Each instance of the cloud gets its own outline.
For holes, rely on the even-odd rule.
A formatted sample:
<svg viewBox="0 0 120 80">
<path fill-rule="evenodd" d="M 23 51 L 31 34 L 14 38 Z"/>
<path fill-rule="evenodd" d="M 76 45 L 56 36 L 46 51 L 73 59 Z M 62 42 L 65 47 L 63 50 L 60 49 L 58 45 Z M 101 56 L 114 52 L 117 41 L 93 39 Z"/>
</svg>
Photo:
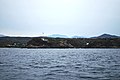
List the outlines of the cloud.
<svg viewBox="0 0 120 80">
<path fill-rule="evenodd" d="M 72 34 L 81 35 L 91 35 L 100 34 L 106 32 L 112 33 L 120 35 L 119 31 L 118 31 L 120 24 L 120 0 L 0 0 L 0 26 L 1 30 L 0 31 L 3 33 L 7 33 L 5 32 L 12 34 L 18 34 L 18 30 L 19 32 L 19 34 L 24 34 L 22 35 L 29 33 L 34 34 L 38 34 L 43 32 L 43 31 L 47 33 L 45 34 L 53 34 L 59 32 L 57 33 L 72 35 Z"/>
</svg>

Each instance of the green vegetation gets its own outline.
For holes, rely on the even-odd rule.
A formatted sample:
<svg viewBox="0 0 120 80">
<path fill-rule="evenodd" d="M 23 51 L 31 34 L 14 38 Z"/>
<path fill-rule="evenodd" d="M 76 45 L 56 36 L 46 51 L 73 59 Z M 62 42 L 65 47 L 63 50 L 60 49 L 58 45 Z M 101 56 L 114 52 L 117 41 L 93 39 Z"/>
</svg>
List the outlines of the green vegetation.
<svg viewBox="0 0 120 80">
<path fill-rule="evenodd" d="M 22 47 L 24 47 L 28 44 L 26 43 L 32 39 L 33 38 L 29 37 L 0 37 L 0 47 L 19 47 L 17 48 Z"/>
<path fill-rule="evenodd" d="M 28 48 L 120 48 L 120 38 L 57 38 L 41 37 L 32 37 L 34 38 L 28 37 L 1 37 L 0 40 L 0 47 L 14 47 L 23 48 L 21 47 Z"/>
</svg>

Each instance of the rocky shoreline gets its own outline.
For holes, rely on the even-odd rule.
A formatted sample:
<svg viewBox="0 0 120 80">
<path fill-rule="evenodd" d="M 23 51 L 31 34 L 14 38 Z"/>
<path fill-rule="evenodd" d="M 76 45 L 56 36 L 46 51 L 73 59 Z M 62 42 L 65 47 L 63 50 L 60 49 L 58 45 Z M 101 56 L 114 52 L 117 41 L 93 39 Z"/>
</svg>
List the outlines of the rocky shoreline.
<svg viewBox="0 0 120 80">
<path fill-rule="evenodd" d="M 42 37 L 4 37 L 0 38 L 0 48 L 5 48 L 3 47 L 8 48 L 120 48 L 120 38 L 58 38 Z"/>
</svg>

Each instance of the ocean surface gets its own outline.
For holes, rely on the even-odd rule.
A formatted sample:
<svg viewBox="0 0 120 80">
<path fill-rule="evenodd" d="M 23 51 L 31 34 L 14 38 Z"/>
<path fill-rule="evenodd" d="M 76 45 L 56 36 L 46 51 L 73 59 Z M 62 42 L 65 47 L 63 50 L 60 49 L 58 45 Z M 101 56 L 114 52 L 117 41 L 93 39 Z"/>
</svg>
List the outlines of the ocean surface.
<svg viewBox="0 0 120 80">
<path fill-rule="evenodd" d="M 120 49 L 32 49 L 8 48 L 0 48 L 0 80 L 120 80 Z"/>
</svg>

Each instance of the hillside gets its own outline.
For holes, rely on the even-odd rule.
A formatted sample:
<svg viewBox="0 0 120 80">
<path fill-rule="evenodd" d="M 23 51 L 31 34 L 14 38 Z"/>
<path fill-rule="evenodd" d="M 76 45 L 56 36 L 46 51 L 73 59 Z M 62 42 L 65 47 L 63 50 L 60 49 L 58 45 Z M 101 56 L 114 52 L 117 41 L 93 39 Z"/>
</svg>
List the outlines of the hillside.
<svg viewBox="0 0 120 80">
<path fill-rule="evenodd" d="M 27 47 L 31 48 L 29 47 L 38 48 L 36 47 L 40 48 L 38 47 L 42 48 L 40 47 L 49 48 L 120 48 L 120 38 L 116 38 L 112 39 L 114 38 L 109 39 L 111 38 L 97 39 L 83 38 L 76 38 L 78 39 L 74 38 L 42 38 L 38 37 L 40 38 L 34 38 L 30 41 L 28 42 L 26 47 Z"/>
<path fill-rule="evenodd" d="M 59 38 L 43 37 L 0 37 L 0 47 L 13 47 L 24 48 L 22 47 L 27 48 L 120 48 L 120 38 Z"/>
<path fill-rule="evenodd" d="M 24 47 L 28 44 L 26 43 L 32 39 L 33 38 L 29 37 L 0 37 L 0 47 Z"/>
</svg>

